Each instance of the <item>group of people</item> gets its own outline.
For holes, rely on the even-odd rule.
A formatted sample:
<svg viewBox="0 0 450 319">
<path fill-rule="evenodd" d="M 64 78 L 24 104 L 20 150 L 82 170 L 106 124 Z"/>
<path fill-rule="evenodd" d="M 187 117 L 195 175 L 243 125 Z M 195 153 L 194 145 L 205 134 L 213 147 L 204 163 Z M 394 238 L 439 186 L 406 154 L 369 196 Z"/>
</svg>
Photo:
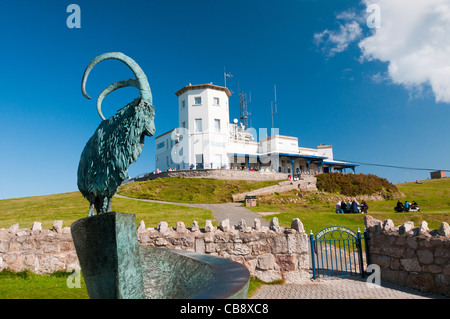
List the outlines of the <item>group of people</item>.
<svg viewBox="0 0 450 319">
<path fill-rule="evenodd" d="M 413 201 L 412 203 L 407 200 L 403 204 L 399 199 L 395 208 L 394 206 L 394 210 L 397 212 L 408 212 L 419 211 L 420 213 L 420 209 L 416 201 Z"/>
<path fill-rule="evenodd" d="M 339 201 L 336 205 L 336 214 L 353 213 L 367 213 L 369 208 L 368 204 L 363 200 L 362 199 L 361 204 L 355 199 L 352 200 L 352 202 L 349 198 L 346 203 L 345 200 Z"/>
</svg>

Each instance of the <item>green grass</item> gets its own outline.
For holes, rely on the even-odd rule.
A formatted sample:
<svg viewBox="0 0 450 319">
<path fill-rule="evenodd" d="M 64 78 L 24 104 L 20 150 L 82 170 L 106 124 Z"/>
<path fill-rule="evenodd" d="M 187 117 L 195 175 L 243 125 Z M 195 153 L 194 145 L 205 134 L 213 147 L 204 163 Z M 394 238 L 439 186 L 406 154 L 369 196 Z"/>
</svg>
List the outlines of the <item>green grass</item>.
<svg viewBox="0 0 450 319">
<path fill-rule="evenodd" d="M 305 193 L 300 203 L 293 203 L 288 200 L 298 200 L 297 191 L 293 191 L 275 195 L 264 197 L 270 200 L 269 204 L 259 201 L 257 207 L 248 207 L 255 212 L 279 212 L 280 214 L 265 216 L 264 218 L 269 221 L 275 216 L 279 219 L 280 225 L 288 228 L 293 218 L 300 218 L 307 232 L 311 230 L 315 233 L 328 226 L 335 225 L 345 226 L 355 230 L 364 228 L 364 214 L 335 214 L 334 210 L 336 199 L 349 197 L 336 194 L 327 194 Z M 395 213 L 393 208 L 398 200 L 374 201 L 369 201 L 369 215 L 379 220 L 392 219 L 395 225 L 399 225 L 407 221 L 412 221 L 417 225 L 424 220 L 428 223 L 430 229 L 437 229 L 442 222 L 450 222 L 450 178 L 423 181 L 422 184 L 408 183 L 396 184 L 397 188 L 406 196 L 400 200 L 417 201 L 421 209 L 419 213 Z"/>
<path fill-rule="evenodd" d="M 252 297 L 261 286 L 266 285 L 280 285 L 284 284 L 285 280 L 279 280 L 268 283 L 261 280 L 257 278 L 251 278 L 250 281 L 249 288 L 248 292 L 247 297 L 248 298 Z"/>
<path fill-rule="evenodd" d="M 67 281 L 74 283 L 73 278 L 67 278 L 72 274 L 70 273 L 61 271 L 50 275 L 38 275 L 29 271 L 25 271 L 16 273 L 6 270 L 0 271 L 0 299 L 89 299 L 83 278 L 80 279 L 80 288 L 68 288 Z"/>
<path fill-rule="evenodd" d="M 12 199 L 0 200 L 0 228 L 8 228 L 17 222 L 21 228 L 29 228 L 34 221 L 42 222 L 42 228 L 51 229 L 54 220 L 63 220 L 65 226 L 70 226 L 74 221 L 87 216 L 89 205 L 88 201 L 82 197 L 81 192 L 71 192 L 69 193 Z M 146 202 L 138 201 L 129 199 L 113 198 L 112 203 L 113 210 L 125 213 L 131 213 L 136 215 L 137 224 L 143 219 L 147 227 L 156 227 L 160 221 L 166 221 L 170 226 L 175 227 L 177 221 L 183 221 L 188 228 L 194 220 L 198 221 L 200 225 L 204 225 L 207 220 L 211 220 L 217 224 L 210 210 L 198 208 L 167 204 Z"/>
<path fill-rule="evenodd" d="M 49 275 L 38 275 L 28 271 L 18 272 L 14 272 L 7 270 L 0 271 L 0 299 L 89 299 L 88 295 L 83 277 L 80 278 L 80 287 L 69 288 L 67 284 L 68 277 L 72 274 L 60 271 Z M 283 284 L 283 280 L 276 281 L 269 283 L 264 282 L 256 278 L 251 278 L 247 298 L 252 297 L 262 285 L 268 285 Z M 68 280 L 73 282 L 73 278 Z"/>
<path fill-rule="evenodd" d="M 195 178 L 172 178 L 162 178 L 140 182 L 129 183 L 121 186 L 117 194 L 133 198 L 149 199 L 183 203 L 223 203 L 232 201 L 232 195 L 241 193 L 269 186 L 275 185 L 280 181 L 248 181 L 226 180 L 203 179 Z"/>
</svg>

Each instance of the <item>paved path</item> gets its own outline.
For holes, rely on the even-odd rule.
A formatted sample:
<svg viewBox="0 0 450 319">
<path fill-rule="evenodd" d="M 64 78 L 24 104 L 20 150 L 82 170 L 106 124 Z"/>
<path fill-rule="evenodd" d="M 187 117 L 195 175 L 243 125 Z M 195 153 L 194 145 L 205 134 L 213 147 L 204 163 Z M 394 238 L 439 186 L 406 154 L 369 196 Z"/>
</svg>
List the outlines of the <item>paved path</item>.
<svg viewBox="0 0 450 319">
<path fill-rule="evenodd" d="M 168 204 L 201 208 L 208 209 L 212 211 L 215 219 L 219 222 L 226 219 L 230 219 L 230 225 L 238 225 L 239 219 L 244 219 L 248 226 L 254 226 L 254 218 L 259 218 L 262 225 L 268 226 L 268 222 L 259 215 L 244 207 L 240 203 L 236 203 L 210 204 L 204 204 L 182 203 L 172 202 L 153 200 L 143 199 L 139 199 L 127 197 L 121 195 L 115 194 L 114 197 L 135 200 Z"/>
<path fill-rule="evenodd" d="M 250 299 L 450 299 L 440 295 L 436 295 L 425 293 L 408 288 L 388 283 L 382 283 L 380 288 L 369 288 L 365 280 L 358 277 L 350 278 L 334 278 L 320 279 L 303 284 L 269 285 L 262 286 Z"/>
</svg>

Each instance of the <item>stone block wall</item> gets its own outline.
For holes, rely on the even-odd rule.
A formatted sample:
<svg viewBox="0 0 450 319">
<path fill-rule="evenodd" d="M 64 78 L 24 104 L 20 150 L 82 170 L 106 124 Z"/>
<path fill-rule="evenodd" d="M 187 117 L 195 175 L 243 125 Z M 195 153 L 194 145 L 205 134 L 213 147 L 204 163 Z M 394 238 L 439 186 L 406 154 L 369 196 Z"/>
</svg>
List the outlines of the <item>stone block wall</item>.
<svg viewBox="0 0 450 319">
<path fill-rule="evenodd" d="M 14 224 L 8 229 L 0 229 L 0 270 L 7 269 L 18 272 L 28 270 L 40 274 L 48 274 L 60 270 L 79 269 L 79 264 L 69 227 L 62 227 L 62 221 L 55 221 L 53 225 L 52 229 L 42 229 L 41 224 L 37 222 L 33 223 L 33 227 L 26 229 L 20 229 L 18 224 Z"/>
<path fill-rule="evenodd" d="M 379 266 L 381 270 L 381 279 L 390 282 L 422 291 L 450 296 L 450 228 L 448 223 L 443 222 L 439 229 L 430 230 L 425 220 L 417 227 L 410 221 L 396 227 L 389 218 L 383 222 L 375 219 L 370 216 L 366 216 L 365 221 L 369 236 L 370 262 Z"/>
<path fill-rule="evenodd" d="M 243 201 L 245 198 L 245 196 L 258 196 L 272 194 L 276 192 L 280 193 L 285 192 L 292 190 L 305 191 L 317 191 L 316 183 L 317 179 L 313 176 L 303 176 L 300 180 L 292 181 L 284 181 L 280 182 L 276 185 L 266 187 L 251 191 L 239 194 L 232 195 L 233 201 Z"/>
<path fill-rule="evenodd" d="M 279 180 L 288 180 L 288 174 L 284 173 L 276 173 L 272 172 L 268 173 L 260 171 L 251 171 L 228 169 L 199 169 L 197 170 L 190 170 L 168 171 L 163 172 L 156 174 L 147 174 L 141 177 L 135 178 L 134 181 L 138 181 L 151 180 L 158 178 L 173 177 L 196 178 L 206 178 L 224 180 L 247 180 L 256 181 Z"/>
<path fill-rule="evenodd" d="M 195 221 L 188 230 L 182 222 L 178 222 L 176 229 L 169 228 L 165 222 L 160 222 L 156 229 L 150 228 L 146 229 L 142 221 L 138 229 L 138 237 L 141 245 L 146 245 L 174 249 L 180 249 L 227 258 L 240 263 L 248 268 L 252 277 L 258 278 L 266 282 L 285 279 L 287 283 L 300 283 L 310 279 L 309 270 L 309 253 L 308 238 L 304 231 L 302 223 L 298 219 L 294 219 L 290 228 L 286 229 L 279 226 L 276 216 L 271 222 L 269 227 L 261 226 L 259 219 L 255 219 L 253 227 L 248 227 L 243 219 L 237 226 L 231 226 L 228 219 L 221 222 L 216 228 L 208 221 L 204 229 L 200 229 Z"/>
<path fill-rule="evenodd" d="M 266 282 L 283 279 L 288 283 L 301 283 L 310 279 L 309 270 L 309 246 L 308 238 L 299 219 L 294 219 L 290 228 L 280 227 L 276 217 L 270 222 L 270 227 L 262 226 L 259 219 L 255 219 L 254 226 L 248 227 L 243 219 L 235 226 L 230 225 L 228 220 L 222 221 L 219 226 L 214 227 L 209 220 L 203 229 L 194 221 L 192 227 L 187 228 L 182 222 L 178 222 L 176 228 L 169 227 L 167 223 L 163 221 L 158 224 L 157 228 L 146 228 L 142 220 L 137 229 L 139 244 L 149 246 L 173 249 L 180 249 L 227 258 L 240 263 L 248 268 L 252 277 L 258 278 Z M 7 269 L 15 271 L 29 270 L 41 274 L 48 274 L 58 270 L 79 269 L 79 263 L 73 243 L 69 227 L 62 228 L 62 222 L 56 220 L 52 230 L 42 229 L 39 223 L 34 223 L 32 229 L 20 229 L 18 223 L 7 229 L 0 229 L 0 270 Z"/>
</svg>

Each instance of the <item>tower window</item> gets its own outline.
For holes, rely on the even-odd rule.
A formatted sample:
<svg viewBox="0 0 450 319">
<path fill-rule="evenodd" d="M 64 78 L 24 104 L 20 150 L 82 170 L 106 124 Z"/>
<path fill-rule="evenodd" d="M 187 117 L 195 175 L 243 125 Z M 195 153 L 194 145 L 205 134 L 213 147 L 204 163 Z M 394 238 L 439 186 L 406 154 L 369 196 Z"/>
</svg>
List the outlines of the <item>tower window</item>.
<svg viewBox="0 0 450 319">
<path fill-rule="evenodd" d="M 199 105 L 203 102 L 201 102 L 201 97 L 195 97 L 194 99 L 194 103 L 195 105 Z"/>
<path fill-rule="evenodd" d="M 218 97 L 214 97 L 213 100 L 213 104 L 215 105 L 219 105 L 220 100 L 219 99 Z"/>
<path fill-rule="evenodd" d="M 220 119 L 216 119 L 215 118 L 214 123 L 215 132 L 220 132 Z"/>
<path fill-rule="evenodd" d="M 202 119 L 195 119 L 195 132 L 199 133 L 202 132 Z"/>
</svg>

